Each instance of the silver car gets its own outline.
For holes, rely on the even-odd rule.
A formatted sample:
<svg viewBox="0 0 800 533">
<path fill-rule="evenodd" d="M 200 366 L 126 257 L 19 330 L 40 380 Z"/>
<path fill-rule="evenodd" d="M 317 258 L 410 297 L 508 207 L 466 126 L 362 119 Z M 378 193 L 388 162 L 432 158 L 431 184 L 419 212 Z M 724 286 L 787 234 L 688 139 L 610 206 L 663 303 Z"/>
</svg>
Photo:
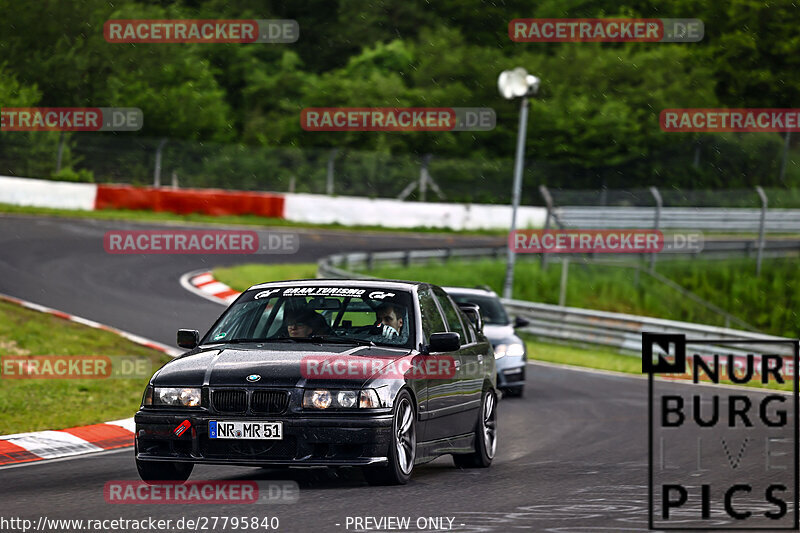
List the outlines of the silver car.
<svg viewBox="0 0 800 533">
<path fill-rule="evenodd" d="M 513 322 L 509 317 L 497 294 L 493 290 L 478 288 L 444 287 L 445 291 L 454 299 L 457 304 L 472 304 L 478 306 L 483 323 L 483 332 L 494 348 L 497 372 L 497 387 L 504 391 L 507 396 L 522 396 L 524 388 L 527 362 L 527 351 L 525 343 L 515 332 L 515 328 L 528 325 L 528 320 L 518 316 Z"/>
</svg>

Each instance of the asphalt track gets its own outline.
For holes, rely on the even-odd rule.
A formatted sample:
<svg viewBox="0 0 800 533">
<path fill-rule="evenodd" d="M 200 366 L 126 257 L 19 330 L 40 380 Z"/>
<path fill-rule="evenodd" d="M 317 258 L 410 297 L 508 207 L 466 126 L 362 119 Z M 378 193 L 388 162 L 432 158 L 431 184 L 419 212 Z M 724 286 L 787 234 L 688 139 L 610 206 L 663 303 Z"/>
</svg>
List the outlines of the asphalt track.
<svg viewBox="0 0 800 533">
<path fill-rule="evenodd" d="M 191 479 L 218 479 L 295 480 L 300 486 L 299 502 L 289 505 L 259 506 L 225 505 L 111 505 L 104 502 L 103 487 L 108 480 L 137 480 L 131 449 L 0 469 L 0 517 L 40 518 L 128 519 L 230 516 L 278 516 L 281 531 L 356 531 L 345 526 L 347 517 L 409 516 L 413 522 L 420 517 L 452 517 L 455 531 L 647 531 L 648 487 L 647 380 L 538 365 L 532 366 L 526 397 L 501 401 L 499 449 L 493 465 L 488 470 L 458 470 L 447 457 L 417 468 L 408 486 L 379 488 L 367 486 L 359 472 L 351 469 L 274 471 L 265 469 L 197 466 Z M 182 289 L 177 280 L 186 271 L 252 261 L 254 256 L 143 255 L 117 256 L 104 253 L 101 239 L 106 230 L 153 227 L 116 222 L 0 216 L 0 292 L 89 318 L 172 345 L 177 327 L 207 328 L 223 308 Z M 288 262 L 311 261 L 331 252 L 487 244 L 488 238 L 369 234 L 313 230 L 302 233 L 300 251 L 294 256 L 257 256 L 258 260 Z M 714 492 L 748 476 L 764 480 L 769 476 L 756 463 L 739 471 L 708 464 L 702 480 L 714 486 Z M 674 443 L 670 458 L 696 455 L 692 439 Z M 691 387 L 681 384 L 661 384 L 662 389 L 685 393 Z M 736 526 L 722 516 L 713 526 Z M 754 504 L 763 503 L 761 495 L 753 493 Z M 762 397 L 759 393 L 748 394 L 754 402 Z M 697 510 L 700 504 L 694 502 L 686 507 Z M 713 442 L 719 435 L 710 434 L 707 442 Z M 764 437 L 757 429 L 749 436 Z"/>
</svg>

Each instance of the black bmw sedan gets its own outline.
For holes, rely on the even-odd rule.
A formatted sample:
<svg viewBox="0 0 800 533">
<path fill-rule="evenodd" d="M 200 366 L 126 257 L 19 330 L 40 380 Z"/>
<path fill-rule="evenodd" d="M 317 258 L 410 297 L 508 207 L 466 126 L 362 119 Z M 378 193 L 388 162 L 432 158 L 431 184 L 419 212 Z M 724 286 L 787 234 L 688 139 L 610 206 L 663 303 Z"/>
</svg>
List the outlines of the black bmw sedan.
<svg viewBox="0 0 800 533">
<path fill-rule="evenodd" d="M 196 330 L 179 330 L 178 345 L 191 350 L 163 366 L 151 379 L 136 417 L 136 466 L 143 481 L 187 480 L 195 463 L 262 466 L 361 466 L 370 484 L 406 484 L 414 466 L 451 453 L 457 467 L 489 467 L 497 446 L 497 400 L 495 360 L 488 340 L 440 287 L 423 283 L 379 280 L 302 280 L 261 284 L 248 289 L 227 309 L 202 339 Z"/>
</svg>

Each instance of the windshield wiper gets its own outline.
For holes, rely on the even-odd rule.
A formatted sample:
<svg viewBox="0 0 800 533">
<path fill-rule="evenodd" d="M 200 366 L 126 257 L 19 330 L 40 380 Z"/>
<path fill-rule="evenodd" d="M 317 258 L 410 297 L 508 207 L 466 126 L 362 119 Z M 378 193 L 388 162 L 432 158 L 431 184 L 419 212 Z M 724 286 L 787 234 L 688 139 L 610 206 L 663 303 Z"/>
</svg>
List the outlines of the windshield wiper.
<svg viewBox="0 0 800 533">
<path fill-rule="evenodd" d="M 213 341 L 206 344 L 230 344 L 253 343 L 262 343 L 276 341 L 282 341 L 286 340 L 293 341 L 296 339 L 289 337 L 279 337 L 275 338 L 269 338 L 271 339 L 261 338 L 253 339 L 241 338 L 225 340 Z"/>
<path fill-rule="evenodd" d="M 332 335 L 313 335 L 307 338 L 318 340 L 324 342 L 332 342 L 344 344 L 354 344 L 364 346 L 377 346 L 373 341 L 349 337 L 344 336 Z"/>
</svg>

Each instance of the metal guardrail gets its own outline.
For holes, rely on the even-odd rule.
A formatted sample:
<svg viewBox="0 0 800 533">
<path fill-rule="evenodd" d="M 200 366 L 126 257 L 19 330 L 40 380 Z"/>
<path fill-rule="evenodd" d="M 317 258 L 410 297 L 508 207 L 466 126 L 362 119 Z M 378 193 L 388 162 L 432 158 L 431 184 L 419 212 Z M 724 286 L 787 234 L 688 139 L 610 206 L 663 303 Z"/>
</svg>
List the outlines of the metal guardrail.
<svg viewBox="0 0 800 533">
<path fill-rule="evenodd" d="M 627 354 L 641 355 L 641 332 L 684 334 L 690 340 L 744 340 L 753 342 L 747 344 L 747 349 L 740 349 L 727 345 L 723 348 L 719 345 L 692 346 L 694 353 L 705 355 L 720 353 L 743 355 L 756 351 L 787 356 L 794 355 L 789 345 L 759 344 L 759 341 L 790 339 L 741 330 L 633 315 L 516 300 L 502 299 L 510 314 L 528 319 L 531 323 L 521 330 L 542 339 L 556 341 L 606 346 Z M 410 264 L 415 261 L 449 257 L 484 256 L 488 253 L 495 254 L 506 248 L 473 248 L 475 249 L 418 250 L 387 252 L 336 254 L 319 260 L 317 276 L 321 278 L 372 278 L 367 275 L 347 270 L 357 265 L 370 265 L 377 261 Z"/>
<path fill-rule="evenodd" d="M 662 207 L 659 214 L 657 208 L 639 207 L 603 207 L 581 206 L 563 206 L 554 208 L 552 214 L 564 228 L 591 229 L 602 229 L 612 227 L 617 229 L 658 227 L 663 230 L 694 230 L 756 233 L 760 231 L 762 210 L 755 208 L 696 208 Z M 769 233 L 783 233 L 800 232 L 800 209 L 769 209 L 764 211 L 764 232 Z M 659 220 L 656 227 L 656 216 Z"/>
<path fill-rule="evenodd" d="M 787 340 L 785 338 L 726 328 L 640 316 L 514 300 L 502 300 L 511 315 L 524 317 L 530 321 L 530 325 L 521 329 L 539 338 L 564 342 L 600 345 L 613 348 L 623 353 L 641 354 L 641 332 L 681 334 L 692 340 L 748 340 L 747 349 L 740 349 L 727 345 L 722 350 L 720 345 L 709 345 L 691 346 L 695 353 L 706 355 L 721 353 L 743 355 L 757 351 L 761 353 L 774 353 L 785 356 L 794 355 L 791 346 L 764 344 L 758 344 L 761 340 Z"/>
<path fill-rule="evenodd" d="M 325 263 L 334 267 L 341 266 L 346 269 L 358 266 L 370 269 L 379 263 L 408 265 L 423 263 L 433 260 L 492 258 L 498 259 L 506 255 L 506 245 L 493 247 L 457 248 L 370 252 L 358 252 L 343 254 L 334 254 L 324 259 Z M 758 244 L 756 240 L 737 239 L 733 240 L 724 240 L 706 241 L 701 251 L 676 251 L 664 252 L 665 255 L 674 256 L 684 255 L 692 257 L 703 256 L 711 256 L 720 258 L 741 256 L 749 257 L 757 252 Z M 763 252 L 765 257 L 777 257 L 793 254 L 800 254 L 800 239 L 787 239 L 785 240 L 769 240 L 764 242 Z M 632 254 L 597 254 L 610 259 L 619 258 L 630 260 Z M 593 254 L 557 254 L 561 256 L 590 256 Z M 538 254 L 526 254 L 530 257 L 534 257 Z"/>
</svg>

